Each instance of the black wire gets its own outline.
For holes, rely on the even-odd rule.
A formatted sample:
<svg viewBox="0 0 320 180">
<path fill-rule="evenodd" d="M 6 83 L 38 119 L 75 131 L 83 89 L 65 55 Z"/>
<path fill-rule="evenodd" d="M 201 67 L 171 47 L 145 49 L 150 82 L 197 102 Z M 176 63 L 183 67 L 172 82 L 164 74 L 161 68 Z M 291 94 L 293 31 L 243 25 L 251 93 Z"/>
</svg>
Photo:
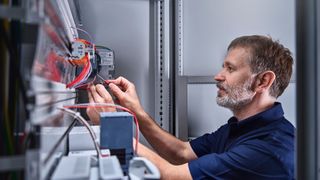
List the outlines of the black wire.
<svg viewBox="0 0 320 180">
<path fill-rule="evenodd" d="M 36 104 L 36 108 L 44 108 L 49 106 L 49 107 L 58 103 L 59 103 L 70 100 L 75 99 L 78 97 L 76 96 L 73 97 L 62 99 L 55 101 L 50 102 L 37 105 Z"/>
<path fill-rule="evenodd" d="M 13 90 L 9 91 L 9 95 L 11 92 L 13 96 L 8 96 L 10 97 L 14 97 L 14 100 L 10 102 L 12 102 L 12 106 L 10 106 L 12 109 L 12 113 L 11 117 L 14 119 L 11 122 L 12 133 L 14 149 L 14 154 L 19 154 L 19 153 L 21 149 L 21 144 L 19 140 L 20 124 L 24 122 L 25 120 L 25 114 L 23 114 L 19 111 L 22 109 L 26 106 L 24 103 L 21 103 L 21 98 L 23 94 L 27 90 L 22 90 L 23 86 L 22 83 L 25 81 L 22 79 L 21 70 L 21 25 L 20 21 L 12 20 L 11 19 L 10 34 L 10 35 L 12 43 L 12 47 L 15 51 L 16 55 L 10 59 L 10 76 L 12 79 L 9 83 L 13 82 L 12 83 L 12 89 Z M 19 5 L 18 2 L 13 0 L 13 5 Z"/>
<path fill-rule="evenodd" d="M 48 161 L 52 156 L 60 144 L 66 136 L 66 135 L 70 134 L 69 133 L 72 129 L 77 121 L 77 120 L 75 117 L 72 123 L 71 123 L 67 129 L 59 139 L 53 147 L 49 152 L 47 156 L 44 161 L 44 164 L 45 166 Z"/>
<path fill-rule="evenodd" d="M 4 89 L 1 93 L 0 101 L 1 103 L 0 117 L 1 115 L 0 122 L 0 131 L 2 139 L 1 137 L 0 140 L 0 156 L 5 154 L 5 149 L 6 147 L 4 146 L 5 142 L 5 129 L 4 120 L 5 116 L 4 111 L 4 105 L 3 107 L 5 100 L 5 93 Z M 1 59 L 4 65 L 5 64 L 6 64 L 5 52 L 4 41 L 2 36 L 0 36 L 0 53 Z M 6 88 L 5 85 L 5 77 L 6 79 L 5 67 L 3 66 L 1 66 L 1 70 L 0 70 L 2 73 L 1 81 L 3 85 L 2 87 Z"/>
</svg>

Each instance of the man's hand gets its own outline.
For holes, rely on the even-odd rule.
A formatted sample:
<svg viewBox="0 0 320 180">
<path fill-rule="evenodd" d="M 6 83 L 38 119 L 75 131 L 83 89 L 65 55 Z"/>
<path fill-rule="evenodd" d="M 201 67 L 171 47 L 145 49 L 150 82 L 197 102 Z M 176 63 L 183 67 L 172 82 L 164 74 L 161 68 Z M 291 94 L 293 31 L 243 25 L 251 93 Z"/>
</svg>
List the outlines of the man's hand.
<svg viewBox="0 0 320 180">
<path fill-rule="evenodd" d="M 88 95 L 89 99 L 89 103 L 109 103 L 114 104 L 114 102 L 111 96 L 108 92 L 103 85 L 99 84 L 95 86 L 93 85 L 89 88 Z M 95 124 L 99 124 L 100 116 L 99 118 L 99 113 L 102 112 L 114 112 L 117 110 L 113 107 L 109 107 L 105 106 L 107 107 L 91 107 L 87 108 L 87 113 L 91 121 Z"/>
<path fill-rule="evenodd" d="M 145 112 L 144 111 L 141 105 L 138 97 L 136 92 L 134 84 L 122 77 L 120 77 L 114 80 L 107 80 L 107 82 L 109 85 L 110 89 L 113 94 L 118 100 L 120 104 L 121 105 L 127 108 L 137 114 L 143 112 Z"/>
</svg>

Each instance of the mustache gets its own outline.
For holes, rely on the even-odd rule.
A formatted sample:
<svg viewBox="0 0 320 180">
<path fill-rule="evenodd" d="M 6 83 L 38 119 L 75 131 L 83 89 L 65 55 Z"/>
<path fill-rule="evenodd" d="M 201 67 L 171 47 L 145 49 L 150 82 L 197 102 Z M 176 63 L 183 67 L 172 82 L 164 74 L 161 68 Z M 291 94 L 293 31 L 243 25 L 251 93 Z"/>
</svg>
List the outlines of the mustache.
<svg viewBox="0 0 320 180">
<path fill-rule="evenodd" d="M 224 90 L 228 89 L 227 88 L 226 85 L 224 85 L 220 82 L 219 82 L 216 84 L 217 88 Z"/>
</svg>

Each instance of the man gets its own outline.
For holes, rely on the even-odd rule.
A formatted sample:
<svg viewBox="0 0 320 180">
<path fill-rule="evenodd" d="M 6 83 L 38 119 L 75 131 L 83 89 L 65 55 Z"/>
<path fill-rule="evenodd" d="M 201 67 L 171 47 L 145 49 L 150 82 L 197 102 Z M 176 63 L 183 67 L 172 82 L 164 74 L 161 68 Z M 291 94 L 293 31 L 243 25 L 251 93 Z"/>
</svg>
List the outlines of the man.
<svg viewBox="0 0 320 180">
<path fill-rule="evenodd" d="M 139 101 L 134 85 L 123 77 L 108 81 L 112 94 L 118 99 L 120 104 L 134 112 L 139 120 L 140 129 L 148 141 L 157 152 L 157 154 L 142 145 L 139 146 L 138 154 L 151 160 L 159 169 L 163 179 L 294 179 L 294 134 L 295 128 L 285 119 L 281 104 L 275 101 L 288 85 L 292 72 L 293 61 L 290 51 L 268 37 L 254 35 L 239 37 L 231 42 L 221 70 L 214 78 L 217 82 L 218 91 L 217 100 L 218 105 L 231 109 L 234 116 L 229 119 L 227 123 L 211 134 L 206 134 L 189 142 L 183 142 L 160 128 L 155 122 L 144 110 Z M 89 93 L 90 102 L 102 102 L 113 103 L 111 96 L 102 85 L 91 86 Z M 87 110 L 90 117 L 94 121 L 94 112 L 92 108 Z"/>
</svg>

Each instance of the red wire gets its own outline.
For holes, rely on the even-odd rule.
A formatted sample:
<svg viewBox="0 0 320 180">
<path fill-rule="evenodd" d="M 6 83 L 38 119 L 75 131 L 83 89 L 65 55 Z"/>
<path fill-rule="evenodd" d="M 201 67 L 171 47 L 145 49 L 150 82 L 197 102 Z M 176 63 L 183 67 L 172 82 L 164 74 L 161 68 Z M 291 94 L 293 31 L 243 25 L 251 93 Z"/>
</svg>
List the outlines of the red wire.
<svg viewBox="0 0 320 180">
<path fill-rule="evenodd" d="M 73 81 L 66 85 L 67 88 L 73 87 L 76 83 L 80 82 L 88 72 L 90 68 L 91 65 L 90 60 L 87 60 L 87 63 L 82 71 L 79 75 L 79 76 L 76 77 Z"/>
<path fill-rule="evenodd" d="M 92 81 L 81 85 L 76 88 L 77 89 L 81 89 L 82 90 L 83 89 L 88 90 L 89 88 L 88 87 L 93 84 L 96 78 L 96 75 Z"/>
<path fill-rule="evenodd" d="M 96 108 L 109 107 L 107 106 L 111 107 L 115 107 L 115 108 L 123 110 L 128 112 L 133 115 L 135 124 L 136 126 L 136 130 L 135 134 L 136 138 L 135 151 L 136 155 L 138 151 L 139 136 L 138 134 L 139 130 L 139 126 L 137 118 L 135 114 L 136 113 L 134 113 L 130 110 L 124 107 L 113 105 L 71 105 L 69 106 L 64 106 L 62 107 L 70 109 L 73 108 L 83 108 L 94 107 Z"/>
</svg>

